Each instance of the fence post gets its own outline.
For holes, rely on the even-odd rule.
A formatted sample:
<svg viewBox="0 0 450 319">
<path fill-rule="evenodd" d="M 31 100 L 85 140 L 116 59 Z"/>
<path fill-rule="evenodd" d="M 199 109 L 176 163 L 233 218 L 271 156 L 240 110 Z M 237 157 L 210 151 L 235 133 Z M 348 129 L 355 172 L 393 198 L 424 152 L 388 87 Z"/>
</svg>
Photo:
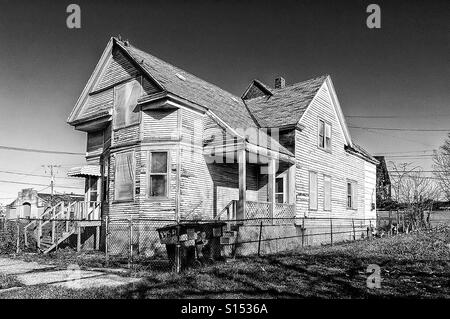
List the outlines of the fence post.
<svg viewBox="0 0 450 319">
<path fill-rule="evenodd" d="M 19 217 L 17 217 L 16 224 L 17 235 L 16 246 L 16 253 L 18 254 L 20 251 L 20 230 L 19 221 L 20 221 Z"/>
<path fill-rule="evenodd" d="M 106 266 L 109 266 L 109 216 L 106 216 L 105 219 L 105 256 Z"/>
<path fill-rule="evenodd" d="M 392 225 L 391 214 L 391 210 L 389 210 L 389 235 L 392 236 Z"/>
<path fill-rule="evenodd" d="M 175 269 L 176 273 L 180 273 L 181 268 L 180 259 L 180 243 L 179 238 L 180 234 L 179 223 L 177 226 L 177 231 L 176 236 L 177 234 L 177 240 L 175 250 Z"/>
<path fill-rule="evenodd" d="M 133 259 L 133 219 L 132 215 L 130 215 L 129 222 L 129 265 L 131 266 Z"/>
<path fill-rule="evenodd" d="M 37 236 L 37 244 L 39 250 L 41 246 L 41 241 L 42 225 L 42 221 L 39 217 L 38 221 Z"/>
<path fill-rule="evenodd" d="M 258 256 L 260 256 L 260 252 L 261 240 L 262 233 L 263 221 L 261 221 L 260 224 L 259 238 L 258 243 Z"/>
<path fill-rule="evenodd" d="M 353 240 L 356 240 L 355 227 L 354 223 L 354 219 L 352 219 L 352 223 L 353 233 Z"/>
<path fill-rule="evenodd" d="M 332 219 L 330 216 L 330 232 L 331 246 L 333 245 L 333 228 L 332 223 Z"/>
<path fill-rule="evenodd" d="M 304 237 L 305 229 L 304 225 L 305 227 L 304 220 L 304 216 L 302 219 L 302 249 L 304 246 Z"/>
</svg>

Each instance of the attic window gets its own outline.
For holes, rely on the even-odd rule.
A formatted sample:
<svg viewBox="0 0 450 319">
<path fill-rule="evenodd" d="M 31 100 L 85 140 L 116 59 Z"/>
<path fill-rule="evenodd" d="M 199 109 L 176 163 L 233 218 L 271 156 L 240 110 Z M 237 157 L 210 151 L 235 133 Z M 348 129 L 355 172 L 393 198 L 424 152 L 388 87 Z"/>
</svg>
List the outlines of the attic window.
<svg viewBox="0 0 450 319">
<path fill-rule="evenodd" d="M 176 76 L 180 79 L 184 81 L 187 79 L 185 77 L 178 73 L 176 73 Z"/>
</svg>

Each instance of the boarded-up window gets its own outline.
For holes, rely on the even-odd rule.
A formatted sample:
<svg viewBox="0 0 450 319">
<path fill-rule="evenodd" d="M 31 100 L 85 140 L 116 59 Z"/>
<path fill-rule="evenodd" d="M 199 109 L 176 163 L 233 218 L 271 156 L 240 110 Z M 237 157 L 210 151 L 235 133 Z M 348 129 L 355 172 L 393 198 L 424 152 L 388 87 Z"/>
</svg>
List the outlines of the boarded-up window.
<svg viewBox="0 0 450 319">
<path fill-rule="evenodd" d="M 135 167 L 134 152 L 127 152 L 125 153 L 120 153 L 115 155 L 115 183 L 114 196 L 115 200 L 132 200 L 134 197 L 134 187 Z"/>
<path fill-rule="evenodd" d="M 357 209 L 357 183 L 353 181 L 347 181 L 347 208 L 352 209 Z"/>
<path fill-rule="evenodd" d="M 326 175 L 324 175 L 324 210 L 330 211 L 331 209 L 331 177 Z"/>
<path fill-rule="evenodd" d="M 136 80 L 132 80 L 119 86 L 115 88 L 114 107 L 115 112 L 114 117 L 114 129 L 120 128 L 139 123 L 140 117 L 140 112 L 136 109 L 137 101 L 141 94 L 141 87 L 140 82 Z"/>
<path fill-rule="evenodd" d="M 331 125 L 322 120 L 319 120 L 319 137 L 318 146 L 326 150 L 331 151 Z"/>
<path fill-rule="evenodd" d="M 168 168 L 168 152 L 150 152 L 149 157 L 149 183 L 148 191 L 149 197 L 167 197 Z"/>
<path fill-rule="evenodd" d="M 318 206 L 318 195 L 317 188 L 318 190 L 317 179 L 317 173 L 315 172 L 310 172 L 309 175 L 309 208 L 313 210 L 317 210 Z"/>
</svg>

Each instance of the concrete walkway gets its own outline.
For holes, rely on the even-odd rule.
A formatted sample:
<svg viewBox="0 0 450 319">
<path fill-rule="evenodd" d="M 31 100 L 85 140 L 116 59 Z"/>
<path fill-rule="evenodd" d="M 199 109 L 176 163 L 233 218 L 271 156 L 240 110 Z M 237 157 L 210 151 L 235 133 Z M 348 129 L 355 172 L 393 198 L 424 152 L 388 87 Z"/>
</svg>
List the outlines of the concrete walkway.
<svg viewBox="0 0 450 319">
<path fill-rule="evenodd" d="M 71 265 L 65 270 L 56 270 L 56 266 L 52 265 L 39 264 L 35 262 L 27 262 L 19 260 L 7 258 L 0 258 L 0 273 L 7 275 L 15 275 L 17 280 L 25 286 L 43 285 L 53 285 L 76 289 L 101 287 L 103 286 L 114 287 L 139 282 L 139 278 L 124 277 L 117 274 L 102 270 L 97 268 L 96 270 L 82 270 L 76 265 Z"/>
</svg>

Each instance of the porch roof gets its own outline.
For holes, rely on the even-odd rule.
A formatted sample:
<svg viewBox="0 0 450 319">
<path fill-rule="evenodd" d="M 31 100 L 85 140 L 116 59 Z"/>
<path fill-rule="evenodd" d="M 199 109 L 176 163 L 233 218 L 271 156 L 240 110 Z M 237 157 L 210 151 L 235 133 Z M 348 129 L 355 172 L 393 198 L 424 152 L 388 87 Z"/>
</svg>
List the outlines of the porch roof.
<svg viewBox="0 0 450 319">
<path fill-rule="evenodd" d="M 97 177 L 101 176 L 101 174 L 100 165 L 83 165 L 85 166 L 74 167 L 70 169 L 69 170 L 67 174 L 68 176 L 75 177 L 80 177 L 97 176 Z"/>
</svg>

